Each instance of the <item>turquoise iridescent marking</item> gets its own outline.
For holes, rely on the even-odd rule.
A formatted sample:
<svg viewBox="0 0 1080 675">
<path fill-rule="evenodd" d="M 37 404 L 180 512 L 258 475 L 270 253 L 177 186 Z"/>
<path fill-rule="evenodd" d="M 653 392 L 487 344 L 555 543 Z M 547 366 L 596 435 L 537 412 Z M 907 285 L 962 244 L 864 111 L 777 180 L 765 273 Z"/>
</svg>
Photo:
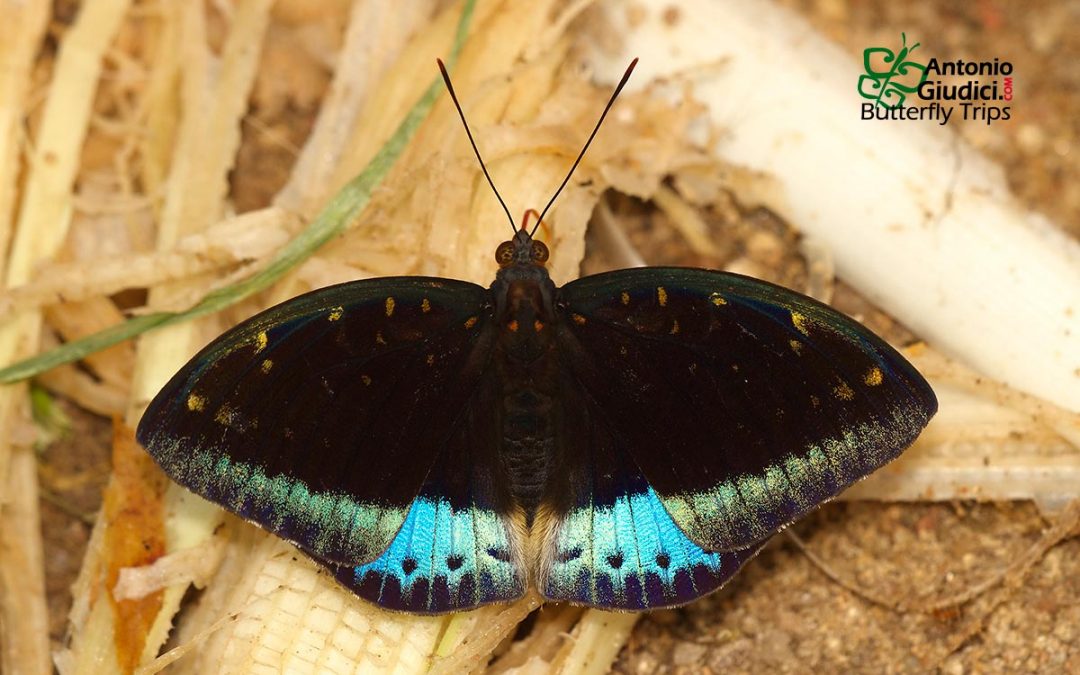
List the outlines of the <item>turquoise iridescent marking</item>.
<svg viewBox="0 0 1080 675">
<path fill-rule="evenodd" d="M 644 491 L 617 497 L 612 505 L 573 509 L 564 519 L 554 541 L 554 558 L 543 585 L 544 595 L 553 600 L 563 600 L 619 608 L 631 608 L 667 606 L 686 602 L 716 587 L 737 568 L 741 560 L 723 560 L 732 555 L 705 551 L 685 536 L 668 514 L 652 487 Z M 710 588 L 696 588 L 700 582 L 706 583 Z"/>
<path fill-rule="evenodd" d="M 492 511 L 476 508 L 456 510 L 444 499 L 435 500 L 422 496 L 415 500 L 401 529 L 386 551 L 374 561 L 353 568 L 349 573 L 361 594 L 392 608 L 399 604 L 411 611 L 445 611 L 459 606 L 470 607 L 485 603 L 510 600 L 524 594 L 524 584 L 511 557 L 508 531 L 502 519 Z M 378 588 L 369 587 L 365 580 L 376 580 Z"/>
<path fill-rule="evenodd" d="M 170 475 L 199 493 L 228 507 L 243 517 L 255 520 L 274 533 L 296 543 L 302 548 L 329 561 L 342 563 L 372 559 L 385 549 L 406 519 L 406 509 L 359 502 L 346 495 L 314 491 L 302 482 L 283 475 L 269 476 L 258 466 L 233 460 L 222 452 L 199 450 L 193 452 L 175 441 L 156 457 Z"/>
<path fill-rule="evenodd" d="M 892 420 L 886 424 L 876 421 L 841 430 L 835 438 L 822 438 L 819 443 L 809 445 L 800 452 L 786 455 L 757 473 L 734 476 L 710 489 L 692 493 L 674 494 L 660 498 L 676 523 L 693 539 L 723 550 L 743 548 L 763 539 L 824 501 L 834 496 L 857 479 L 888 460 L 881 451 L 904 446 L 904 430 L 915 424 L 905 416 L 917 414 L 901 410 L 892 412 Z"/>
</svg>

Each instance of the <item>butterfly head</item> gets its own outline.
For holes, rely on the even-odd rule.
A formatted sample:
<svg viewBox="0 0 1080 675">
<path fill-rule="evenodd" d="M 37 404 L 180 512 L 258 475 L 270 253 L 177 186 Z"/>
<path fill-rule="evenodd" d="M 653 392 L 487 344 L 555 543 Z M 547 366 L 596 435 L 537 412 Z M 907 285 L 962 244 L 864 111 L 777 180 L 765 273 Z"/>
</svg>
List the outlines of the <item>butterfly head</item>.
<svg viewBox="0 0 1080 675">
<path fill-rule="evenodd" d="M 495 257 L 501 269 L 516 265 L 531 265 L 543 267 L 549 257 L 549 250 L 543 242 L 533 238 L 527 229 L 523 226 L 521 230 L 517 230 L 512 240 L 502 242 L 496 249 Z"/>
</svg>

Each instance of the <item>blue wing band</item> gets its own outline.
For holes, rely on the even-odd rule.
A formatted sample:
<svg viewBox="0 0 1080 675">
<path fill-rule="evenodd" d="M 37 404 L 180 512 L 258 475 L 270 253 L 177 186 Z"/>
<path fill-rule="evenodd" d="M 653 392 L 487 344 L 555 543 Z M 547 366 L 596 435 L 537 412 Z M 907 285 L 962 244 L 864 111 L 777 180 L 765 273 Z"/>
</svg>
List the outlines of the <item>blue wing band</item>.
<svg viewBox="0 0 1080 675">
<path fill-rule="evenodd" d="M 458 510 L 446 499 L 421 496 L 414 501 L 401 529 L 387 550 L 376 560 L 359 566 L 337 568 L 336 577 L 359 595 L 389 609 L 412 612 L 437 613 L 466 609 L 490 603 L 514 599 L 524 594 L 524 585 L 512 556 L 508 531 L 501 517 L 489 510 L 474 506 Z"/>
<path fill-rule="evenodd" d="M 690 540 L 678 527 L 632 461 L 624 456 L 621 462 L 605 462 L 604 452 L 597 452 L 605 466 L 593 464 L 592 485 L 578 490 L 577 502 L 562 519 L 547 553 L 547 567 L 540 582 L 543 595 L 549 599 L 612 609 L 633 610 L 660 608 L 684 604 L 719 588 L 748 560 L 756 554 L 761 544 L 743 550 L 719 552 L 707 551 Z"/>
</svg>

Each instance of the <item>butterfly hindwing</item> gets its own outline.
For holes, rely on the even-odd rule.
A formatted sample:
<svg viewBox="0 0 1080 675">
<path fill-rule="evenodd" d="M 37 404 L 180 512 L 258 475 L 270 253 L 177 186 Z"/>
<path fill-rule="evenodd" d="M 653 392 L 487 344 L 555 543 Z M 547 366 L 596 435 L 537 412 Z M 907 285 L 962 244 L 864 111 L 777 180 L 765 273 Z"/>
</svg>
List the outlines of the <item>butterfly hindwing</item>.
<svg viewBox="0 0 1080 675">
<path fill-rule="evenodd" d="M 458 419 L 445 448 L 413 504 L 399 533 L 379 559 L 357 567 L 332 567 L 338 580 L 358 595 L 389 609 L 419 613 L 438 613 L 469 609 L 490 603 L 517 599 L 525 593 L 525 571 L 518 554 L 522 547 L 503 515 L 510 510 L 509 496 L 497 478 L 499 428 L 493 411 L 498 403 L 496 382 L 489 371 L 480 381 L 463 414 Z"/>
<path fill-rule="evenodd" d="M 151 402 L 139 424 L 137 438 L 171 478 L 199 494 L 293 542 L 320 559 L 350 565 L 370 561 L 382 553 L 405 522 L 413 502 L 489 360 L 492 331 L 486 289 L 461 281 L 411 277 L 357 281 L 311 292 L 255 316 L 216 339 L 180 370 Z"/>
<path fill-rule="evenodd" d="M 718 552 L 705 550 L 682 533 L 630 456 L 618 444 L 602 413 L 573 380 L 565 379 L 562 388 L 563 399 L 573 402 L 564 411 L 566 439 L 572 464 L 557 484 L 569 486 L 553 496 L 551 512 L 558 514 L 542 558 L 540 589 L 548 599 L 611 609 L 631 610 L 652 609 L 684 604 L 721 587 L 761 546 L 755 545 L 746 550 Z"/>
<path fill-rule="evenodd" d="M 560 289 L 557 301 L 562 320 L 559 347 L 563 365 L 582 386 L 655 493 L 677 526 L 697 544 L 714 551 L 735 551 L 752 546 L 895 457 L 914 440 L 936 410 L 936 400 L 926 381 L 893 349 L 856 322 L 822 304 L 772 284 L 732 274 L 679 268 L 647 268 L 601 274 L 572 282 Z"/>
</svg>

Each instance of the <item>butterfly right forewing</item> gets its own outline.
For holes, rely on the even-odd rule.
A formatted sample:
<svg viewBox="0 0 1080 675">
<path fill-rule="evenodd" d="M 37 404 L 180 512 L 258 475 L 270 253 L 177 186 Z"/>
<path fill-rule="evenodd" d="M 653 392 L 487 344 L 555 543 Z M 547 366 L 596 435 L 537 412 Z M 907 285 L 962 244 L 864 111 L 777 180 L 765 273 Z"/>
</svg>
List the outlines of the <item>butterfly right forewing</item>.
<svg viewBox="0 0 1080 675">
<path fill-rule="evenodd" d="M 915 439 L 938 408 L 929 385 L 903 357 L 859 323 L 814 300 L 763 281 L 726 273 L 680 268 L 638 268 L 583 278 L 560 288 L 559 304 L 563 317 L 559 352 L 563 365 L 596 403 L 596 414 L 605 418 L 679 527 L 698 544 L 711 550 L 734 551 L 751 547 L 895 457 Z"/>
</svg>

